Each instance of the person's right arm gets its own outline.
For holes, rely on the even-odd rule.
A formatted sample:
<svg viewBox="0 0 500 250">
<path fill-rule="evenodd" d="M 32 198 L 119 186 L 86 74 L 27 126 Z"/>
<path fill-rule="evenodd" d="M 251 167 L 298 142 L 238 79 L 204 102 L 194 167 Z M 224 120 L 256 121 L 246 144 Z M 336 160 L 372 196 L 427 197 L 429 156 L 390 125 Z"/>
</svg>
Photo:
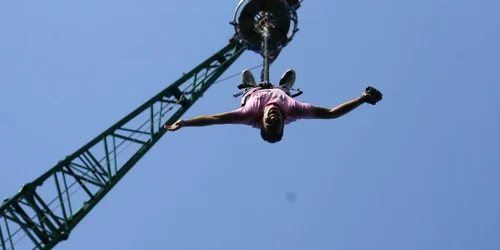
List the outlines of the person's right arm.
<svg viewBox="0 0 500 250">
<path fill-rule="evenodd" d="M 359 97 L 343 103 L 331 109 L 327 108 L 314 106 L 314 117 L 317 119 L 333 119 L 338 118 L 350 112 L 358 107 L 362 104 L 366 102 L 366 99 L 363 96 Z"/>
<path fill-rule="evenodd" d="M 374 90 L 376 91 L 374 95 L 365 92 L 359 97 L 358 97 L 332 108 L 328 108 L 316 106 L 311 104 L 296 102 L 298 103 L 297 116 L 298 118 L 307 119 L 333 119 L 338 118 L 352 111 L 358 107 L 362 104 L 367 103 L 376 103 L 382 99 L 382 94 L 378 90 Z"/>
</svg>

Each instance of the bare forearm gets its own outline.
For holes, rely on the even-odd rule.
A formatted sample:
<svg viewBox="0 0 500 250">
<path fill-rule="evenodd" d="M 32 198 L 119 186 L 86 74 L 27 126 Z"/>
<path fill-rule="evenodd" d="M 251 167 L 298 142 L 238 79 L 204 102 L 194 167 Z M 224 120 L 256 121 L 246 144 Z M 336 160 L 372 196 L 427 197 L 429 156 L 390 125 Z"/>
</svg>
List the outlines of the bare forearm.
<svg viewBox="0 0 500 250">
<path fill-rule="evenodd" d="M 341 104 L 339 106 L 335 107 L 330 111 L 332 118 L 336 118 L 344 115 L 350 112 L 358 107 L 365 102 L 363 98 L 361 97 L 359 97 Z"/>
<path fill-rule="evenodd" d="M 195 127 L 202 126 L 207 126 L 217 124 L 220 122 L 220 119 L 217 119 L 215 116 L 211 115 L 202 115 L 204 116 L 200 116 L 184 120 L 183 122 L 183 126 Z"/>
<path fill-rule="evenodd" d="M 363 97 L 359 97 L 343 103 L 335 107 L 330 109 L 324 108 L 317 108 L 316 113 L 317 118 L 322 119 L 332 119 L 340 117 L 350 112 L 358 107 L 365 102 L 364 98 Z"/>
<path fill-rule="evenodd" d="M 230 123 L 233 118 L 234 120 L 234 117 L 228 112 L 229 113 L 224 113 L 212 115 L 205 115 L 199 116 L 189 119 L 184 120 L 184 126 L 198 127 L 199 126 L 206 126 L 218 124 L 223 124 Z"/>
</svg>

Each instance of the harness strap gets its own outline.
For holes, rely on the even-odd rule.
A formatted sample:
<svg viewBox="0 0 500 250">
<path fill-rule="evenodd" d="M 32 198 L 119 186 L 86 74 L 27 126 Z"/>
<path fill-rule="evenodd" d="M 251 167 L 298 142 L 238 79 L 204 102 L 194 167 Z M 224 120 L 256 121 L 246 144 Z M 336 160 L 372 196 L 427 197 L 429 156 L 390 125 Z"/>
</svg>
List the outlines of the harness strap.
<svg viewBox="0 0 500 250">
<path fill-rule="evenodd" d="M 292 95 L 289 90 L 285 89 L 286 88 L 276 87 L 271 85 L 269 86 L 261 86 L 252 88 L 248 90 L 245 90 L 243 94 L 244 94 L 244 96 L 241 101 L 241 107 L 245 106 L 246 102 L 251 95 L 255 92 L 259 90 L 266 89 L 280 89 L 284 91 L 287 95 L 293 98 L 295 96 L 298 94 Z M 299 95 L 301 94 L 300 92 Z"/>
</svg>

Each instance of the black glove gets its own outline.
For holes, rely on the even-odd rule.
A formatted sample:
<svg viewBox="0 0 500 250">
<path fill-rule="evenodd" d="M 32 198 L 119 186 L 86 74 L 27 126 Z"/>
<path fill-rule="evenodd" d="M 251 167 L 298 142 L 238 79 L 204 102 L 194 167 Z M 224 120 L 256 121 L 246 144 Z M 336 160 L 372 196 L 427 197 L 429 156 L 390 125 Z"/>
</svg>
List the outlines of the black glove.
<svg viewBox="0 0 500 250">
<path fill-rule="evenodd" d="M 364 97 L 367 103 L 374 105 L 378 102 L 383 99 L 383 96 L 381 92 L 375 88 L 371 86 L 369 86 L 365 89 L 364 96 Z"/>
</svg>

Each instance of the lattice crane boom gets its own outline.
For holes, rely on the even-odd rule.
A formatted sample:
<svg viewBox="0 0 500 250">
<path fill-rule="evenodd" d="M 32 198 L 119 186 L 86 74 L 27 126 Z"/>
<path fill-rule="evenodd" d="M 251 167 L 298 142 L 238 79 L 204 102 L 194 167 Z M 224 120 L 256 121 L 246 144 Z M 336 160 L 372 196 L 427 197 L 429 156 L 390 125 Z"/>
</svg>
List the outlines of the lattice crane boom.
<svg viewBox="0 0 500 250">
<path fill-rule="evenodd" d="M 175 122 L 193 105 L 246 49 L 238 42 L 232 39 L 229 44 L 129 114 L 77 151 L 60 162 L 54 167 L 32 182 L 25 184 L 15 196 L 9 199 L 5 199 L 0 207 L 0 249 L 5 250 L 12 249 L 50 249 L 60 242 L 68 238 L 71 231 L 152 147 L 164 134 L 163 124 Z M 169 116 L 163 116 L 170 111 L 176 112 Z"/>
<path fill-rule="evenodd" d="M 263 80 L 269 82 L 269 66 L 293 38 L 298 29 L 297 24 L 298 20 L 296 11 L 302 1 L 296 0 L 250 0 L 244 5 L 245 0 L 241 0 L 237 6 L 232 24 L 235 29 L 235 34 L 228 44 L 175 82 L 143 104 L 78 150 L 59 162 L 51 169 L 35 180 L 22 186 L 19 192 L 12 197 L 4 200 L 0 207 L 0 250 L 29 249 L 51 249 L 62 241 L 68 239 L 70 233 L 78 224 L 98 203 L 154 145 L 166 132 L 163 128 L 164 123 L 171 124 L 178 120 L 217 80 L 235 61 L 247 49 L 258 53 L 264 57 Z M 165 114 L 171 111 L 175 112 L 169 116 Z"/>
</svg>

